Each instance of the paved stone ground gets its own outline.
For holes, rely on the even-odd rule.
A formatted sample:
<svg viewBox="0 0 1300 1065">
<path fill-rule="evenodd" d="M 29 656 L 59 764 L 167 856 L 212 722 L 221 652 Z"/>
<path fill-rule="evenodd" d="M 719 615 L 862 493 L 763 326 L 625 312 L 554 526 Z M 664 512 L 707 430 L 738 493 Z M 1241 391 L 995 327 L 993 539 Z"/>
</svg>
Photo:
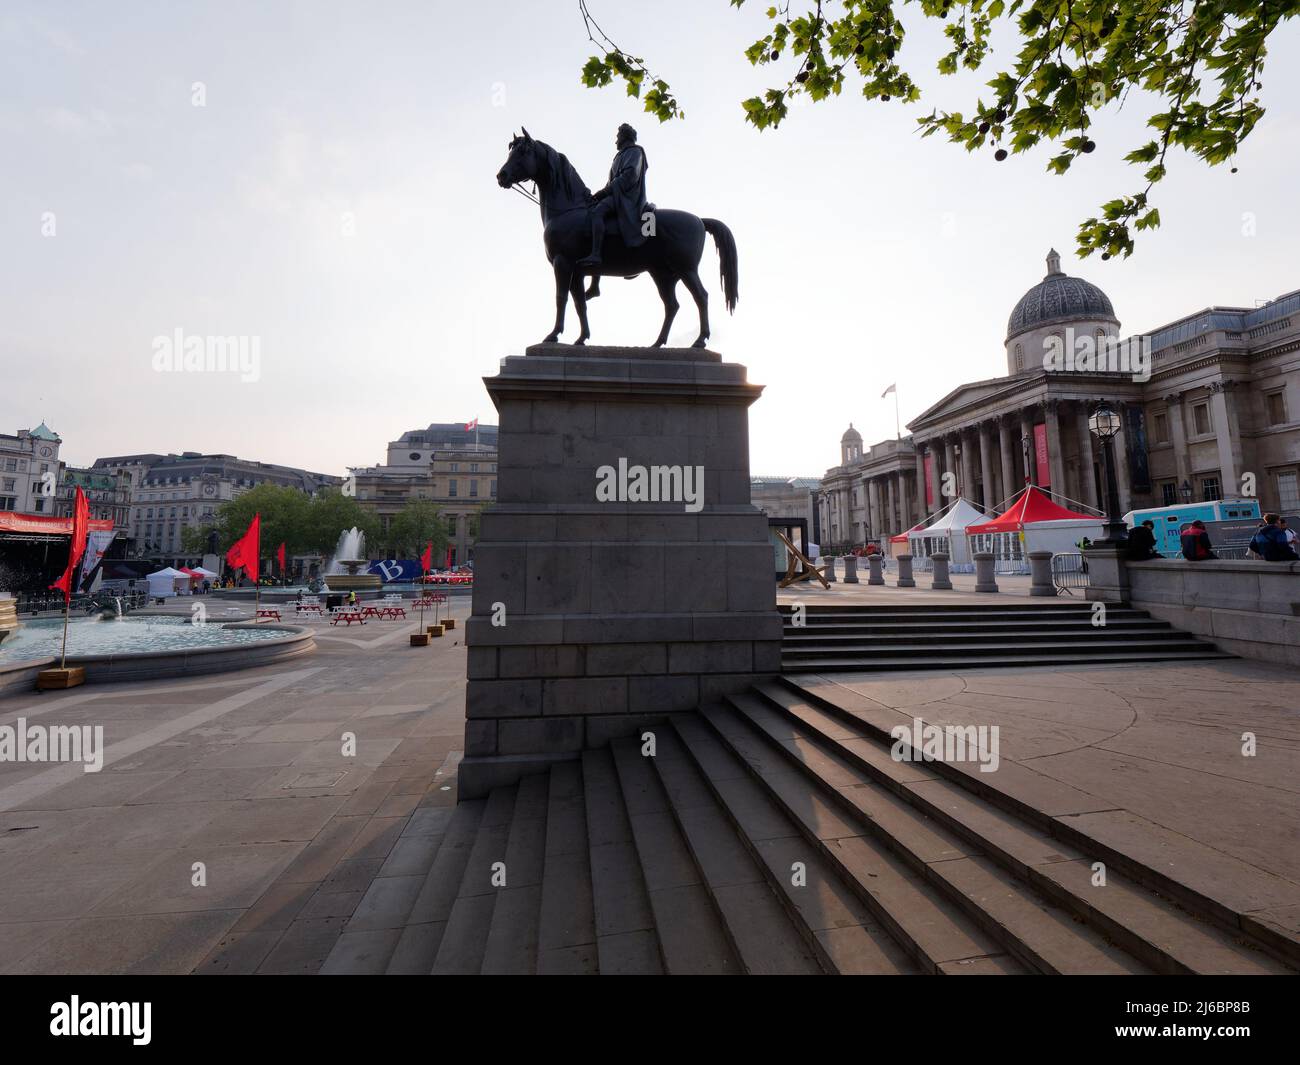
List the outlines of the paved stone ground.
<svg viewBox="0 0 1300 1065">
<path fill-rule="evenodd" d="M 864 564 L 860 569 L 860 582 L 856 585 L 843 583 L 843 561 L 836 566 L 839 580 L 826 589 L 815 581 L 805 581 L 777 591 L 778 603 L 792 603 L 798 601 L 811 605 L 857 605 L 862 604 L 888 606 L 927 605 L 934 603 L 1006 603 L 1008 599 L 1029 598 L 1031 582 L 1029 575 L 997 575 L 999 593 L 975 593 L 975 574 L 959 573 L 950 574 L 953 590 L 934 591 L 930 587 L 931 573 L 918 571 L 914 575 L 918 587 L 909 589 L 895 587 L 896 574 L 889 572 L 885 573 L 885 586 L 871 586 L 866 583 L 868 573 Z M 1057 597 L 1063 602 L 1082 601 L 1082 588 L 1069 595 Z M 1037 603 L 1051 603 L 1050 597 L 1039 597 Z"/>
<path fill-rule="evenodd" d="M 1163 866 L 1246 910 L 1268 910 L 1270 918 L 1294 931 L 1300 930 L 1300 671 L 1246 660 L 1011 670 L 1003 669 L 939 672 L 834 674 L 818 680 L 898 713 L 900 724 L 916 718 L 938 725 L 998 725 L 1001 758 L 1068 785 L 1096 801 L 1079 806 L 1076 828 Z M 1243 755 L 1243 736 L 1247 731 L 1256 735 L 1256 754 Z M 1138 825 L 1138 818 L 1160 827 L 1156 833 Z M 987 781 L 999 788 L 997 771 Z"/>
<path fill-rule="evenodd" d="M 427 648 L 411 648 L 407 638 L 415 625 L 384 621 L 340 630 L 315 623 L 319 651 L 292 664 L 180 681 L 88 686 L 77 690 L 0 699 L 0 723 L 103 725 L 107 750 L 104 771 L 92 775 L 70 766 L 0 763 L 0 971 L 11 973 L 317 972 L 344 932 L 357 939 L 382 919 L 384 900 L 455 803 L 455 772 L 463 736 L 465 657 L 462 627 Z M 192 886 L 194 862 L 206 864 L 206 887 Z M 356 734 L 356 756 L 342 756 L 343 733 Z M 469 598 L 452 603 L 453 616 L 464 619 Z M 224 620 L 224 606 L 213 600 L 214 620 Z"/>
<path fill-rule="evenodd" d="M 461 628 L 426 650 L 406 647 L 410 625 L 373 623 L 341 632 L 317 625 L 319 652 L 293 664 L 195 680 L 100 686 L 0 700 L 0 723 L 103 724 L 110 749 L 104 772 L 91 775 L 63 766 L 0 764 L 0 971 L 29 973 L 366 971 L 368 958 L 386 958 L 402 929 L 391 915 L 409 911 L 409 893 L 455 802 L 455 770 L 462 738 L 465 662 Z M 836 675 L 825 680 L 901 715 L 941 724 L 999 724 L 1002 756 L 1100 798 L 1121 841 L 1125 811 L 1163 827 L 1171 847 L 1193 847 L 1207 857 L 1207 876 L 1238 862 L 1280 882 L 1276 920 L 1294 928 L 1300 908 L 1281 903 L 1300 886 L 1300 714 L 1296 671 L 1241 661 L 1096 667 Z M 357 757 L 343 758 L 339 738 L 348 730 L 358 737 Z M 1241 757 L 1241 733 L 1258 736 L 1258 755 Z M 206 863 L 207 887 L 191 886 L 193 862 Z M 469 599 L 452 608 L 463 619 Z"/>
</svg>

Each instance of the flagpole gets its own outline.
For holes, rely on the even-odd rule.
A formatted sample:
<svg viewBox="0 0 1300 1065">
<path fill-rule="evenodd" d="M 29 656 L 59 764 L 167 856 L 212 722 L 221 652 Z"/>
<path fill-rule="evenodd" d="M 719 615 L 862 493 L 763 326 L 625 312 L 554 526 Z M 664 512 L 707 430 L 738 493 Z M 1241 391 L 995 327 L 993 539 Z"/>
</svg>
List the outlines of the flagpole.
<svg viewBox="0 0 1300 1065">
<path fill-rule="evenodd" d="M 66 669 L 66 647 L 68 630 L 70 607 L 70 595 L 65 592 L 65 614 L 63 630 L 62 646 L 60 664 L 60 669 Z"/>
<path fill-rule="evenodd" d="M 894 390 L 896 413 L 896 439 L 901 440 L 901 432 L 899 416 L 899 405 L 897 388 L 895 384 Z"/>
</svg>

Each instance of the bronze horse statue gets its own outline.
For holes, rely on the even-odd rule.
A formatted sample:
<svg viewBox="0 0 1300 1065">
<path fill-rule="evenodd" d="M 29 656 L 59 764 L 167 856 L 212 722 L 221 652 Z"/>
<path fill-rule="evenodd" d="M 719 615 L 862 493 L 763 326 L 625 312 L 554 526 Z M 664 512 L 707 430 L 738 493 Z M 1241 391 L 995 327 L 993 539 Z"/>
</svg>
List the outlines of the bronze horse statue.
<svg viewBox="0 0 1300 1065">
<path fill-rule="evenodd" d="M 703 349 L 710 334 L 707 292 L 697 273 L 707 233 L 713 236 L 720 260 L 720 274 L 727 310 L 733 312 L 738 296 L 736 244 L 730 230 L 722 222 L 677 210 L 653 209 L 653 234 L 638 247 L 627 247 L 614 226 L 605 234 L 601 263 L 593 267 L 578 264 L 591 247 L 590 209 L 594 197 L 566 156 L 524 132 L 511 139 L 508 158 L 496 176 L 500 186 L 505 189 L 524 181 L 534 181 L 539 196 L 546 254 L 553 267 L 556 286 L 556 321 L 544 343 L 556 343 L 564 327 L 567 300 L 572 296 L 582 329 L 575 344 L 582 345 L 590 337 L 586 301 L 599 295 L 599 276 L 633 277 L 648 271 L 658 289 L 666 314 L 654 347 L 664 346 L 679 305 L 675 292 L 678 280 L 684 282 L 699 310 L 700 334 L 692 346 Z M 583 277 L 592 274 L 591 287 L 584 292 Z"/>
</svg>

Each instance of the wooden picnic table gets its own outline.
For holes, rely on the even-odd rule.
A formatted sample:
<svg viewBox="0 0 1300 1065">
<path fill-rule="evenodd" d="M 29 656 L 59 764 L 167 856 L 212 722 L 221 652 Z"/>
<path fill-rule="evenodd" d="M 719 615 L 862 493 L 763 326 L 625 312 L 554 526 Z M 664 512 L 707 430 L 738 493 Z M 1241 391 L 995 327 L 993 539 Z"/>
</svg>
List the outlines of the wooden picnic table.
<svg viewBox="0 0 1300 1065">
<path fill-rule="evenodd" d="M 364 612 L 356 608 L 338 608 L 333 613 L 330 623 L 332 626 L 336 625 L 341 621 L 346 622 L 349 627 L 355 621 L 360 624 L 365 624 Z"/>
<path fill-rule="evenodd" d="M 395 604 L 388 604 L 381 607 L 379 612 L 381 617 L 386 617 L 391 619 L 406 618 L 406 611 L 403 606 Z"/>
<path fill-rule="evenodd" d="M 270 618 L 278 621 L 281 620 L 281 615 L 279 610 L 275 608 L 258 608 L 256 612 L 256 618 Z"/>
</svg>

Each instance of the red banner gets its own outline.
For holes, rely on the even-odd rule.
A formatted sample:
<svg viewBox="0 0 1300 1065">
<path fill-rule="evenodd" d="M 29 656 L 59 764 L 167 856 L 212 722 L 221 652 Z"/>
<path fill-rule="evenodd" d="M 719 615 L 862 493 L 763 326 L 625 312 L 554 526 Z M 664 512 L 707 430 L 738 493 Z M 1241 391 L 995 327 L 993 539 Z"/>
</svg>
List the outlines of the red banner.
<svg viewBox="0 0 1300 1065">
<path fill-rule="evenodd" d="M 89 527 L 89 509 L 87 500 L 79 485 L 75 491 L 73 514 L 71 525 L 71 541 L 68 562 L 64 573 L 50 588 L 63 591 L 66 602 L 70 597 L 73 576 L 85 550 Z"/>
<path fill-rule="evenodd" d="M 260 511 L 254 517 L 246 533 L 229 550 L 226 557 L 227 564 L 233 569 L 243 569 L 255 579 L 259 573 L 260 539 Z"/>
<path fill-rule="evenodd" d="M 276 557 L 282 572 L 282 575 L 285 571 L 285 558 L 286 546 L 284 542 L 282 542 L 277 549 Z"/>
<path fill-rule="evenodd" d="M 421 556 L 421 563 L 422 571 L 426 573 L 430 572 L 432 568 L 432 542 L 430 541 L 427 545 L 425 552 Z"/>
<path fill-rule="evenodd" d="M 1051 485 L 1050 464 L 1046 428 L 1044 423 L 1034 424 L 1034 439 L 1036 470 L 1036 484 L 1041 487 L 1050 485 L 1053 489 L 1059 491 L 1061 486 Z"/>
</svg>

